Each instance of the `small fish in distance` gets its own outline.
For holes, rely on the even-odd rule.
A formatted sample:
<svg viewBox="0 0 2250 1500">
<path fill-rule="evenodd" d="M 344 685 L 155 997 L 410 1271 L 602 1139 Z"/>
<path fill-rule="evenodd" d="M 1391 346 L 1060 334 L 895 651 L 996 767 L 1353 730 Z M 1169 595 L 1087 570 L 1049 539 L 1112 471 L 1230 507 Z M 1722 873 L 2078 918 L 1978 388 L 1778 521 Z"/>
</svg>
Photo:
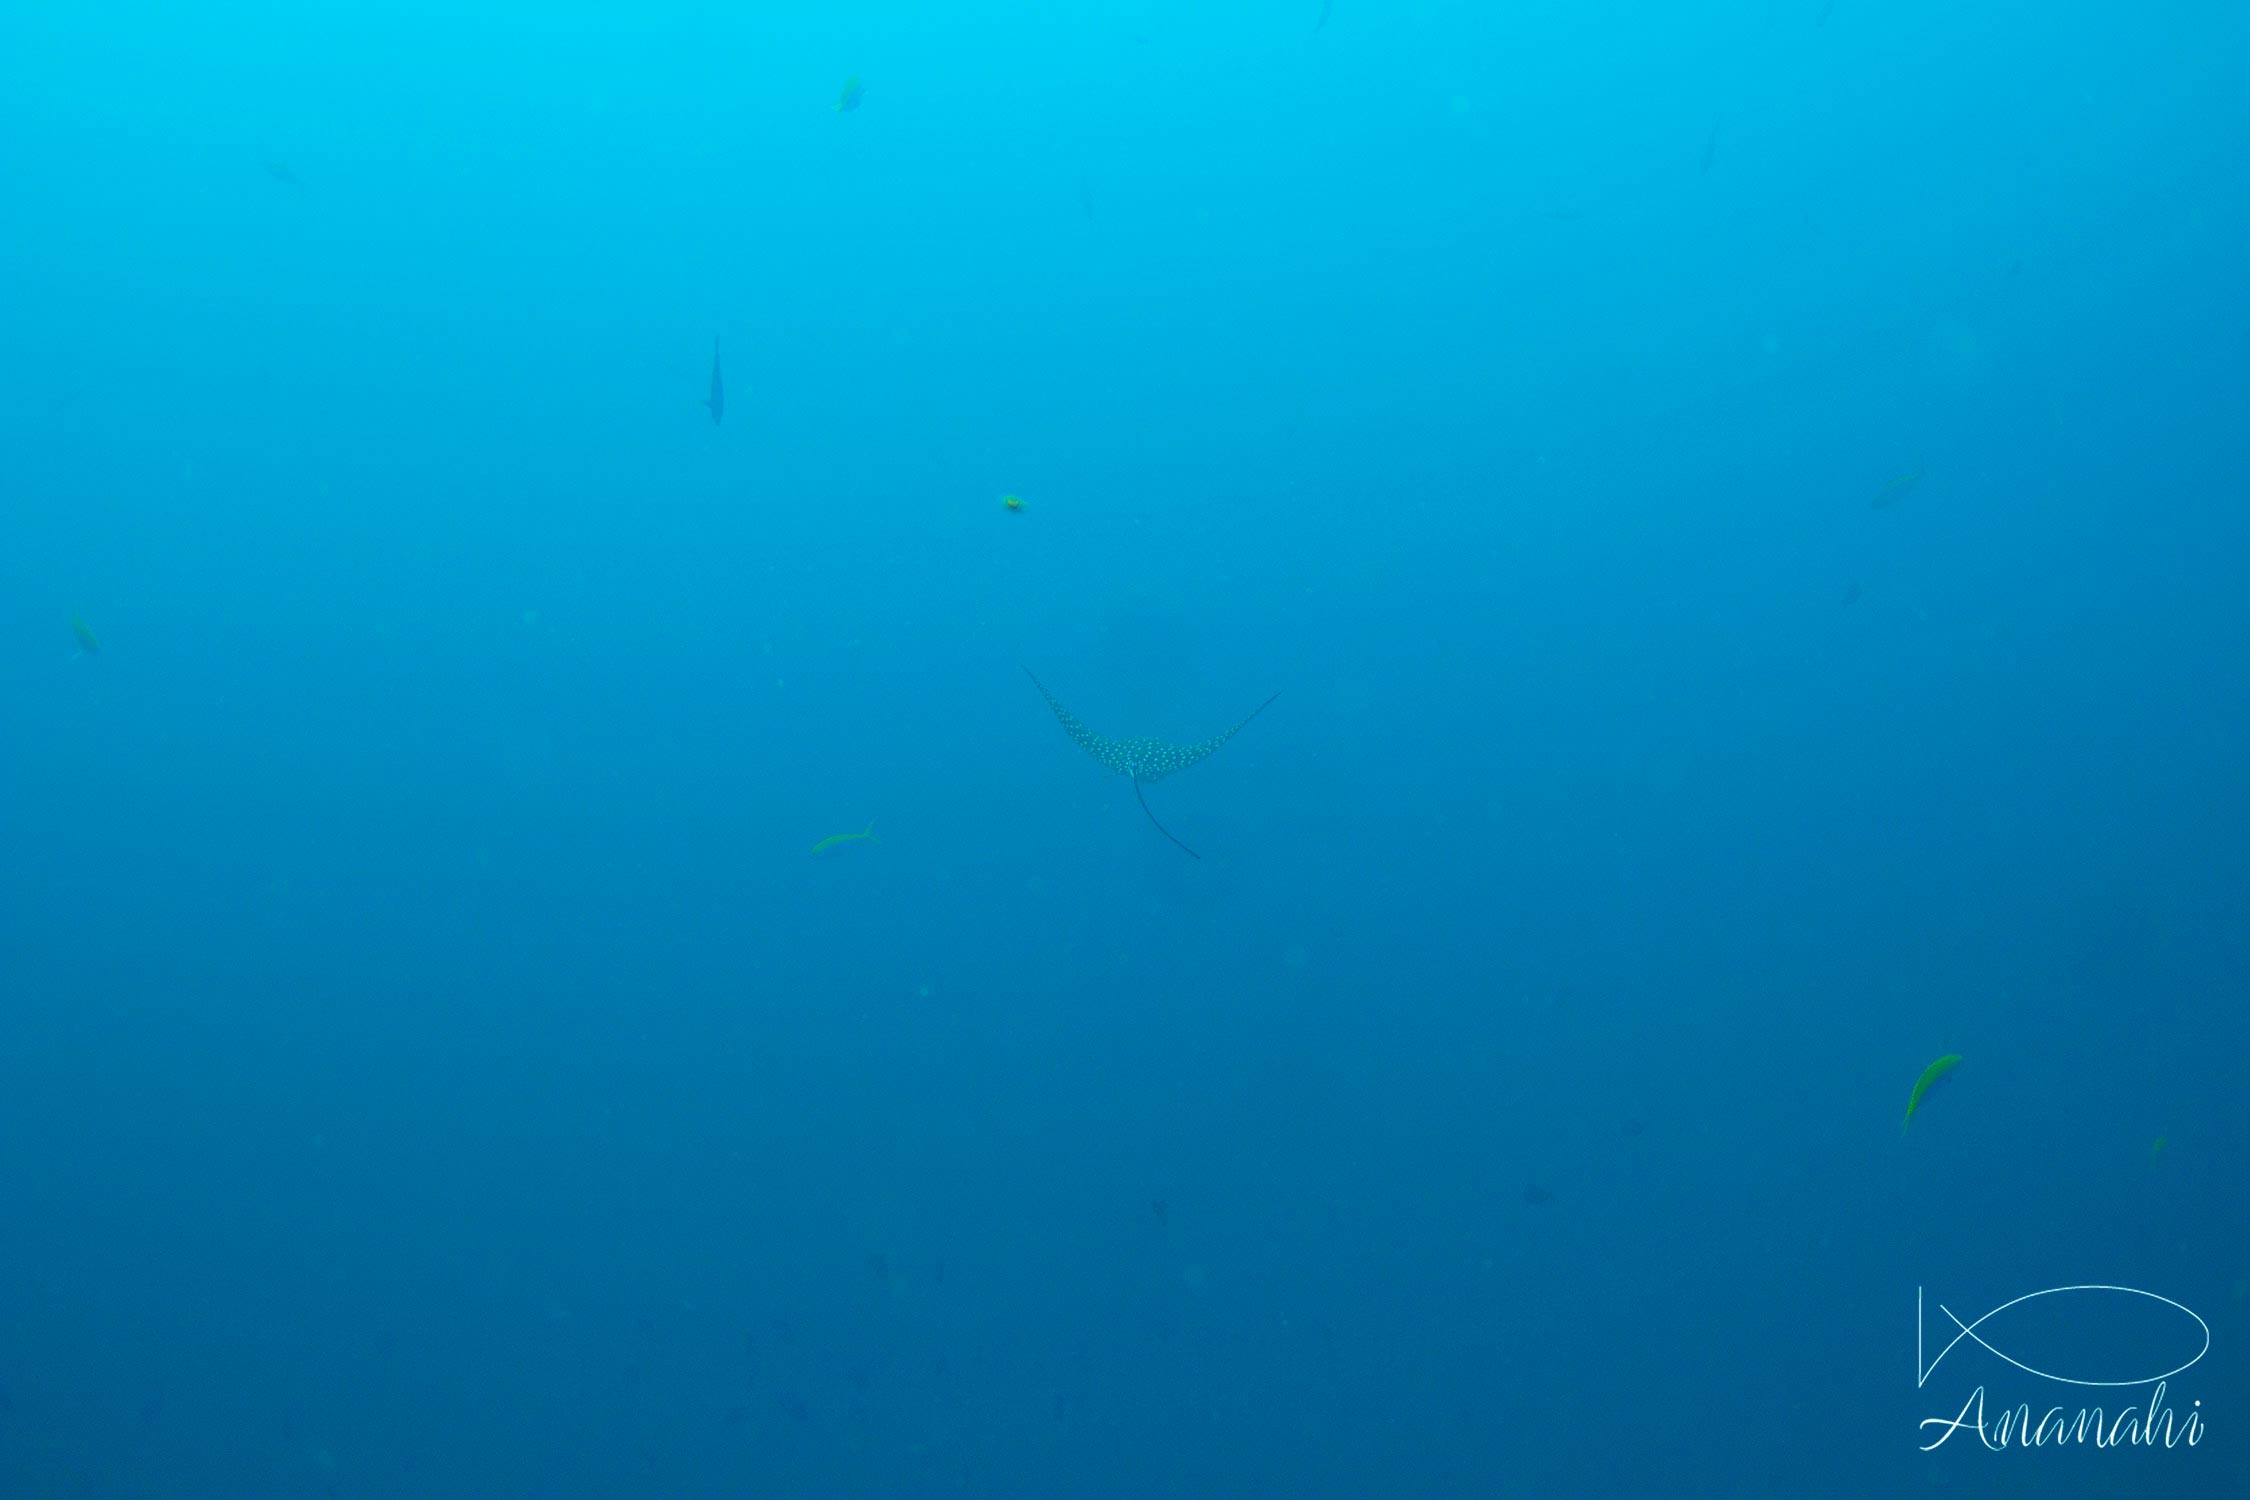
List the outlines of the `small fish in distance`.
<svg viewBox="0 0 2250 1500">
<path fill-rule="evenodd" d="M 821 839 L 812 846 L 812 852 L 819 854 L 843 844 L 858 841 L 876 841 L 872 832 L 873 820 L 870 821 L 865 830 L 858 833 L 849 833 L 834 835 Z"/>
<path fill-rule="evenodd" d="M 1880 510 L 1890 508 L 1906 497 L 1924 478 L 1924 470 L 1919 467 L 1912 471 L 1895 477 L 1883 485 L 1870 501 L 1870 508 Z"/>
<path fill-rule="evenodd" d="M 1906 1134 L 1916 1113 L 1927 1097 L 1963 1060 L 1960 1054 L 1947 1054 L 1930 1063 L 1913 1086 L 1901 1128 L 1902 1135 Z"/>
</svg>

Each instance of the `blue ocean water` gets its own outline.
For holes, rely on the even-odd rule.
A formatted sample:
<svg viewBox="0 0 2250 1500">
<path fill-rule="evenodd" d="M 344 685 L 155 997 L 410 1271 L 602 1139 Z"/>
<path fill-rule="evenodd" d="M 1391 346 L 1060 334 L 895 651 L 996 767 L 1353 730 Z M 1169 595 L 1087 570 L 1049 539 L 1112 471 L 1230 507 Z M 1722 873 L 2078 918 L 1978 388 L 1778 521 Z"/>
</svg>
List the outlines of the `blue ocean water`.
<svg viewBox="0 0 2250 1500">
<path fill-rule="evenodd" d="M 2245 587 L 2250 581 L 2250 14 L 2209 3 L 1134 0 L 1089 4 L 15 4 L 0 25 L 0 1497 L 2239 1496 L 2250 1479 Z M 2008 1442 L 2015 1407 L 2163 1411 L 2165 1442 Z M 1145 786 L 1106 763 L 1217 736 L 1278 693 L 1223 749 Z M 1965 1059 L 1900 1127 L 1914 1079 L 1944 1054 Z M 1075 746 L 1025 672 L 1101 739 Z"/>
</svg>

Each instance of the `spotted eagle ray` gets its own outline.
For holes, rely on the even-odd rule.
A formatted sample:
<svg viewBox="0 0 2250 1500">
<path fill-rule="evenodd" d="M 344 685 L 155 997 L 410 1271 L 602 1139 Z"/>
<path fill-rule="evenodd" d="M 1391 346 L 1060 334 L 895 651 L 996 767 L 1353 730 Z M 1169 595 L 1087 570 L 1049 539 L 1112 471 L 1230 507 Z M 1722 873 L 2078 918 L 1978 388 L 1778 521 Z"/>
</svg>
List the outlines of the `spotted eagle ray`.
<svg viewBox="0 0 2250 1500">
<path fill-rule="evenodd" d="M 1142 811 L 1166 838 L 1198 860 L 1200 856 L 1155 819 L 1142 794 L 1142 786 L 1193 766 L 1222 748 L 1279 696 L 1272 695 L 1233 727 L 1204 740 L 1187 744 L 1175 744 L 1147 737 L 1113 738 L 1096 734 L 1049 693 L 1028 668 L 1024 669 L 1070 739 L 1108 769 L 1129 776 Z"/>
</svg>

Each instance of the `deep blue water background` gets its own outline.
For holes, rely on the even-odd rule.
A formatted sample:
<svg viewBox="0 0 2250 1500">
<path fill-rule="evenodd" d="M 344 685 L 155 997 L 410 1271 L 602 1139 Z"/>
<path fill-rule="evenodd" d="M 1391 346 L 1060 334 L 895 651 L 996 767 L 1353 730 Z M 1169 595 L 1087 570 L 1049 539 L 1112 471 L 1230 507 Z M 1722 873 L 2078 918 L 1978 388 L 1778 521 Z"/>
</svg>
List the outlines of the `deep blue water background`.
<svg viewBox="0 0 2250 1500">
<path fill-rule="evenodd" d="M 2250 414 L 2250 16 L 2220 3 L 1333 3 L 1018 5 L 33 4 L 0 16 L 0 1496 L 379 1496 L 2238 1495 L 2246 1479 L 2245 1044 Z M 2194 1451 L 1916 1452 L 1916 1424 L 1986 1380 L 1996 1400 L 2081 1400 L 1968 1350 L 1915 1390 L 1915 1289 L 1964 1312 L 2081 1281 L 2158 1290 L 2210 1322 L 2211 1354 L 2172 1385 L 2209 1423 Z M 1022 666 L 1101 732 L 1197 739 L 1282 696 L 1217 757 L 1147 792 L 1190 861 L 1055 727 Z M 2148 1361 L 2110 1304 L 2022 1335 L 2060 1359 Z M 1969 1058 L 1901 1138 L 1907 1087 L 1945 1051 Z M 726 421 L 699 409 L 714 333 L 726 341 Z"/>
</svg>

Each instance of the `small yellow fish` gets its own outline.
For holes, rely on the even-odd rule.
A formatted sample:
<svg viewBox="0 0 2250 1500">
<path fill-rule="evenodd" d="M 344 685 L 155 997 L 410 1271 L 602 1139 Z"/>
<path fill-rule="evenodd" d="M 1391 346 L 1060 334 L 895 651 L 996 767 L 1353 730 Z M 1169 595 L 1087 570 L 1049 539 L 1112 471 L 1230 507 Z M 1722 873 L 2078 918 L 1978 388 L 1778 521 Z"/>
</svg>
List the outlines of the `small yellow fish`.
<svg viewBox="0 0 2250 1500">
<path fill-rule="evenodd" d="M 864 832 L 850 833 L 829 836 L 815 843 L 812 847 L 812 852 L 818 854 L 838 845 L 854 841 L 875 841 L 872 833 L 873 821 L 872 819 Z"/>
<path fill-rule="evenodd" d="M 1012 494 L 1007 494 L 1002 497 L 1002 504 L 1011 512 L 1021 512 L 1023 508 L 1023 502 L 1019 496 Z"/>
<path fill-rule="evenodd" d="M 72 630 L 80 649 L 87 655 L 99 654 L 101 645 L 97 636 L 80 616 L 74 614 L 71 621 Z"/>
<path fill-rule="evenodd" d="M 2153 1140 L 2148 1149 L 2152 1165 L 2161 1156 L 2168 1146 L 2168 1136 L 2160 1135 Z"/>
<path fill-rule="evenodd" d="M 864 92 L 864 86 L 860 76 L 854 75 L 846 79 L 842 87 L 836 108 L 838 112 L 853 112 L 859 108 Z"/>
<path fill-rule="evenodd" d="M 1902 1136 L 1906 1132 L 1916 1111 L 1930 1090 L 1956 1068 L 1963 1059 L 1960 1054 L 1947 1054 L 1932 1062 L 1923 1072 L 1913 1087 L 1902 1125 Z"/>
</svg>

